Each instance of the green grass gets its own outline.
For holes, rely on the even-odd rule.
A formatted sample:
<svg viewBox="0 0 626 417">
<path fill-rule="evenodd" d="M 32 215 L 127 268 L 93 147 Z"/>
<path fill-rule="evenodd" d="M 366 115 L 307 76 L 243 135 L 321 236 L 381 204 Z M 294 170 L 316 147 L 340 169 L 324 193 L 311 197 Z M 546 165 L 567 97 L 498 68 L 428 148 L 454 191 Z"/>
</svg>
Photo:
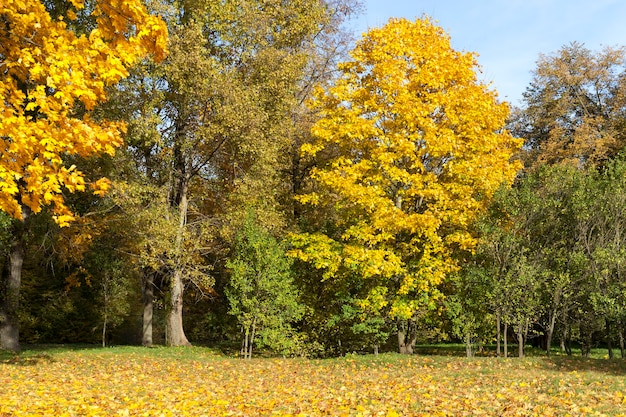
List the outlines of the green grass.
<svg viewBox="0 0 626 417">
<path fill-rule="evenodd" d="M 59 358 L 76 354 L 87 356 L 91 355 L 100 357 L 113 356 L 140 356 L 152 358 L 179 360 L 198 360 L 202 361 L 223 359 L 228 358 L 221 350 L 212 348 L 200 347 L 174 347 L 156 346 L 149 348 L 138 346 L 125 346 L 103 347 L 96 345 L 85 345 L 43 344 L 41 345 L 24 345 L 19 353 L 16 353 L 4 350 L 0 350 L 0 362 L 4 363 L 31 362 L 36 362 L 40 360 Z"/>
</svg>

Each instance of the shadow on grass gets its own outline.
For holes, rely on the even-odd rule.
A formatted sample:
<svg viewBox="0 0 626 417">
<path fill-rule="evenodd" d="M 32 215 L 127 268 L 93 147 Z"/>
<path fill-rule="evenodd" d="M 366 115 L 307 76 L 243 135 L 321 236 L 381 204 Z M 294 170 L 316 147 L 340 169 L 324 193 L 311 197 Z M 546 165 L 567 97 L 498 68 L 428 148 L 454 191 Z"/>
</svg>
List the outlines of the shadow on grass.
<svg viewBox="0 0 626 417">
<path fill-rule="evenodd" d="M 541 362 L 545 368 L 553 371 L 556 370 L 560 372 L 589 372 L 602 373 L 617 376 L 622 376 L 626 375 L 626 360 L 620 358 L 616 359 L 594 358 L 586 358 L 578 356 L 553 356 L 544 358 Z"/>
<path fill-rule="evenodd" d="M 100 346 L 94 345 L 88 345 L 76 344 L 62 345 L 54 344 L 50 345 L 44 344 L 38 345 L 23 345 L 22 350 L 18 353 L 5 350 L 0 350 L 0 364 L 5 364 L 23 366 L 33 366 L 44 362 L 47 363 L 56 362 L 54 355 L 58 353 L 97 349 Z"/>
<path fill-rule="evenodd" d="M 457 344 L 437 344 L 433 345 L 416 345 L 413 352 L 418 355 L 429 356 L 437 356 L 460 357 L 466 357 L 465 345 Z M 488 346 L 481 347 L 483 348 L 476 349 L 474 353 L 476 357 L 495 357 L 496 355 L 495 349 Z"/>
<path fill-rule="evenodd" d="M 11 352 L 1 351 L 0 354 L 0 363 L 4 364 L 22 366 L 30 366 L 37 365 L 43 362 L 47 363 L 54 362 L 54 357 L 47 353 L 41 353 L 30 355 L 24 355 Z"/>
<path fill-rule="evenodd" d="M 618 358 L 609 359 L 606 349 L 594 349 L 590 358 L 580 356 L 580 350 L 575 351 L 574 356 L 568 356 L 564 355 L 558 350 L 552 350 L 552 356 L 547 357 L 544 350 L 527 346 L 525 350 L 525 357 L 538 359 L 540 366 L 548 370 L 562 372 L 566 373 L 571 372 L 587 372 L 602 373 L 617 376 L 626 376 L 626 359 Z M 439 344 L 437 345 L 418 345 L 415 349 L 415 354 L 426 356 L 466 357 L 465 345 L 455 344 Z M 483 347 L 475 353 L 475 357 L 492 357 L 496 360 L 496 350 L 495 346 L 488 345 Z M 513 360 L 517 359 L 517 345 L 509 345 L 509 360 Z"/>
</svg>

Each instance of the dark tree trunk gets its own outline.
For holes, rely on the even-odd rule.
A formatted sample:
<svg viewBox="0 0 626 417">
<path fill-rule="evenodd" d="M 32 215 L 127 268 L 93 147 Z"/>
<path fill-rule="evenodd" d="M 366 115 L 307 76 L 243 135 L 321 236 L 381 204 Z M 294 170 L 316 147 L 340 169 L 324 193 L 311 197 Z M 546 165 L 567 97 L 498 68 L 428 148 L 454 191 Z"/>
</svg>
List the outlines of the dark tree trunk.
<svg viewBox="0 0 626 417">
<path fill-rule="evenodd" d="M 591 350 L 592 344 L 593 328 L 586 322 L 581 319 L 579 323 L 580 332 L 581 338 L 581 356 L 586 358 L 590 357 Z"/>
<path fill-rule="evenodd" d="M 626 358 L 626 351 L 624 337 L 624 333 L 621 322 L 620 324 L 618 333 L 619 339 L 619 344 L 621 356 L 622 359 Z"/>
<path fill-rule="evenodd" d="M 546 347 L 545 345 L 547 357 L 548 356 L 549 358 L 551 354 L 551 348 L 554 332 L 556 321 L 557 314 L 556 311 L 551 311 L 549 315 L 549 322 L 546 337 Z"/>
<path fill-rule="evenodd" d="M 0 308 L 0 348 L 17 352 L 20 350 L 19 337 L 19 322 L 18 318 L 19 300 L 19 294 L 21 282 L 21 277 L 24 254 L 23 242 L 17 240 L 11 244 L 2 275 L 2 286 Z"/>
<path fill-rule="evenodd" d="M 25 253 L 25 245 L 24 241 L 26 232 L 26 224 L 31 210 L 27 206 L 22 206 L 22 221 L 15 220 L 12 229 L 12 239 L 2 273 L 2 281 L 0 284 L 0 348 L 17 352 L 20 350 L 19 336 L 19 320 L 18 316 L 20 291 L 22 271 Z"/>
<path fill-rule="evenodd" d="M 503 337 L 504 357 L 507 358 L 508 356 L 508 345 L 507 341 L 508 327 L 508 323 L 505 322 L 504 325 Z"/>
<path fill-rule="evenodd" d="M 400 320 L 398 324 L 398 345 L 399 353 L 404 354 L 413 354 L 417 338 L 415 326 L 412 320 Z"/>
<path fill-rule="evenodd" d="M 256 335 L 256 316 L 253 320 L 252 326 L 249 343 L 247 357 L 249 359 L 253 358 L 252 357 L 254 340 Z"/>
<path fill-rule="evenodd" d="M 611 340 L 612 337 L 611 332 L 612 328 L 611 323 L 608 319 L 606 322 L 606 346 L 609 351 L 609 359 L 613 359 L 613 344 Z"/>
<path fill-rule="evenodd" d="M 565 351 L 568 356 L 572 356 L 571 341 L 571 336 L 570 338 L 571 332 L 571 325 L 569 324 L 565 327 L 564 332 L 564 343 Z"/>
<path fill-rule="evenodd" d="M 501 357 L 501 314 L 499 310 L 496 314 L 497 335 L 497 348 L 496 353 L 497 357 Z"/>
<path fill-rule="evenodd" d="M 154 271 L 148 270 L 144 270 L 142 276 L 142 300 L 143 304 L 142 323 L 142 345 L 146 347 L 152 347 L 153 343 L 153 318 L 154 304 L 153 306 L 154 298 Z"/>
</svg>

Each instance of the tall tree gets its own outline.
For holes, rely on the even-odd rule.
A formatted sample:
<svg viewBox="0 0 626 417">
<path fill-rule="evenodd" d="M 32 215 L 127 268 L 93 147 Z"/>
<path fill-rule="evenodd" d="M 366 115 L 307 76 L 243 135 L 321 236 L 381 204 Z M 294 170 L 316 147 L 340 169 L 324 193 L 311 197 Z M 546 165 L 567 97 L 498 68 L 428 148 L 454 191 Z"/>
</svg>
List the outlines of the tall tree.
<svg viewBox="0 0 626 417">
<path fill-rule="evenodd" d="M 216 258 L 233 239 L 245 216 L 244 207 L 252 207 L 265 214 L 260 219 L 268 230 L 278 230 L 285 224 L 280 204 L 285 199 L 286 189 L 281 170 L 289 150 L 294 129 L 292 115 L 310 58 L 311 44 L 329 19 L 328 3 L 315 0 L 292 1 L 227 0 L 218 2 L 206 1 L 179 1 L 170 6 L 167 2 L 155 2 L 155 8 L 165 8 L 171 33 L 168 59 L 160 65 L 146 63 L 118 93 L 120 108 L 130 109 L 129 152 L 135 159 L 143 184 L 160 190 L 162 196 L 151 203 L 161 202 L 159 228 L 156 232 L 163 232 L 159 240 L 148 239 L 152 232 L 145 231 L 142 252 L 147 283 L 154 273 L 162 275 L 169 284 L 167 342 L 170 346 L 189 344 L 183 328 L 183 291 L 185 283 L 212 280 L 207 271 L 209 257 Z"/>
<path fill-rule="evenodd" d="M 470 250 L 476 245 L 469 226 L 501 183 L 511 181 L 519 166 L 509 160 L 520 144 L 503 128 L 509 106 L 498 102 L 496 94 L 477 80 L 475 55 L 452 50 L 448 35 L 426 18 L 413 21 L 392 18 L 386 26 L 367 32 L 351 53 L 353 60 L 340 64 L 340 76 L 329 90 L 319 88 L 311 104 L 321 118 L 313 127 L 315 141 L 301 146 L 302 154 L 314 156 L 332 149 L 336 157 L 312 170 L 310 178 L 315 183 L 316 191 L 298 196 L 301 202 L 331 209 L 336 215 L 331 232 L 304 233 L 294 236 L 294 255 L 324 270 L 324 278 L 356 279 L 363 283 L 354 301 L 363 309 L 386 310 L 388 317 L 398 321 L 399 351 L 410 353 L 416 338 L 411 333 L 419 310 L 433 304 L 438 286 L 458 266 L 453 255 L 458 250 Z"/>
<path fill-rule="evenodd" d="M 491 278 L 488 303 L 498 319 L 498 333 L 501 324 L 514 326 L 521 348 L 532 323 L 539 327 L 538 332 L 545 336 L 545 348 L 549 355 L 556 324 L 565 322 L 568 315 L 580 300 L 578 289 L 585 287 L 585 274 L 581 269 L 579 251 L 576 244 L 579 239 L 578 222 L 580 215 L 576 200 L 586 172 L 570 166 L 543 166 L 532 172 L 520 177 L 514 187 L 500 190 L 493 199 L 489 209 L 480 222 L 481 240 L 476 252 L 479 264 Z"/>
<path fill-rule="evenodd" d="M 573 207 L 576 214 L 577 250 L 584 262 L 585 269 L 581 275 L 585 278 L 585 285 L 578 285 L 586 292 L 585 309 L 579 308 L 581 315 L 580 320 L 587 323 L 593 322 L 592 317 L 604 322 L 609 352 L 612 357 L 612 339 L 615 329 L 624 338 L 621 328 L 626 317 L 624 307 L 624 269 L 626 252 L 624 248 L 626 236 L 626 203 L 625 172 L 626 166 L 622 157 L 608 162 L 602 170 L 590 170 L 586 175 L 582 184 L 576 194 Z"/>
<path fill-rule="evenodd" d="M 0 14 L 0 122 L 0 208 L 14 218 L 13 236 L 2 277 L 2 299 L 0 303 L 0 346 L 14 350 L 19 350 L 19 334 L 17 318 L 21 272 L 24 256 L 24 241 L 29 215 L 40 212 L 44 206 L 50 206 L 59 225 L 65 226 L 74 217 L 64 202 L 63 192 L 85 191 L 84 176 L 73 165 L 67 166 L 63 157 L 70 155 L 87 156 L 99 153 L 112 153 L 121 143 L 122 124 L 91 118 L 88 113 L 99 103 L 106 100 L 105 88 L 127 75 L 127 68 L 149 53 L 161 60 L 165 52 L 166 28 L 160 19 L 147 13 L 140 1 L 99 1 L 89 5 L 94 25 L 83 33 L 77 33 L 65 22 L 74 20 L 85 7 L 84 1 L 74 0 L 66 4 L 65 13 L 52 17 L 42 1 L 7 0 Z M 96 181 L 91 185 L 98 194 L 106 189 L 106 181 Z"/>
<path fill-rule="evenodd" d="M 568 163 L 577 166 L 595 166 L 614 156 L 626 143 L 624 129 L 626 118 L 624 111 L 626 101 L 626 48 L 608 48 L 595 52 L 578 43 L 570 43 L 553 54 L 540 56 L 530 85 L 523 95 L 523 107 L 514 114 L 511 132 L 525 140 L 527 165 L 534 166 L 544 163 Z"/>
</svg>

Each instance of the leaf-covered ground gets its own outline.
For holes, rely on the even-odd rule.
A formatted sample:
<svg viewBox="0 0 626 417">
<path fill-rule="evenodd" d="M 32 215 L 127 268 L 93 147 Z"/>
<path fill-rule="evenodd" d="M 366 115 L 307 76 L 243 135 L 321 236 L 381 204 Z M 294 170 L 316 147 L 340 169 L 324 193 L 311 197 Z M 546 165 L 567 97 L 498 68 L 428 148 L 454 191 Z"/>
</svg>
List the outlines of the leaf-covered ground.
<svg viewBox="0 0 626 417">
<path fill-rule="evenodd" d="M 40 352 L 12 357 L 6 354 L 0 355 L 0 416 L 337 416 L 497 416 L 556 416 L 619 415 L 626 412 L 626 362 L 615 360 L 568 358 L 540 358 L 516 359 L 478 358 L 472 359 L 444 356 L 424 356 L 402 357 L 397 355 L 353 356 L 329 360 L 281 359 L 255 359 L 248 361 L 224 357 L 205 349 L 164 349 L 114 348 Z"/>
</svg>

